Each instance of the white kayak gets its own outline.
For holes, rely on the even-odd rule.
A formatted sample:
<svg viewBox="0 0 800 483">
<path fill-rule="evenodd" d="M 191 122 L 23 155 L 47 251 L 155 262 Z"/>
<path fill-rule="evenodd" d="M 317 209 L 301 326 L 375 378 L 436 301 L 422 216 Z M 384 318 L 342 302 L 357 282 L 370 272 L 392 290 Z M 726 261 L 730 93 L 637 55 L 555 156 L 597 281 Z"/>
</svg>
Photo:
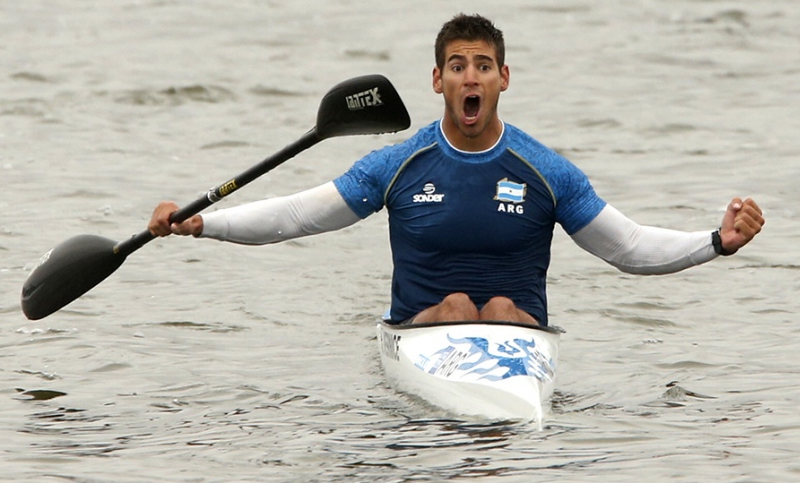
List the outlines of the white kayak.
<svg viewBox="0 0 800 483">
<path fill-rule="evenodd" d="M 379 322 L 377 326 L 378 340 L 382 364 L 388 380 L 397 390 L 417 396 L 454 414 L 473 416 L 494 420 L 536 421 L 540 428 L 549 406 L 554 387 L 561 330 L 553 327 L 539 327 L 500 321 L 468 321 L 395 325 Z"/>
</svg>

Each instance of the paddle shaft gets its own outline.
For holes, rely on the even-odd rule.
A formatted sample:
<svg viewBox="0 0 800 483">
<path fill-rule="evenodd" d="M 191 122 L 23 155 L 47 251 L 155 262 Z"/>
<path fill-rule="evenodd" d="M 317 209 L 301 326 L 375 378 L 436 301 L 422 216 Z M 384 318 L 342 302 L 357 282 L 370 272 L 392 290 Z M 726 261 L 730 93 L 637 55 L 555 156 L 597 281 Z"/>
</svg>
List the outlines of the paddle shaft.
<svg viewBox="0 0 800 483">
<path fill-rule="evenodd" d="M 199 213 L 213 204 L 221 200 L 235 191 L 248 184 L 293 157 L 325 139 L 319 135 L 315 127 L 300 138 L 273 155 L 265 159 L 232 179 L 209 190 L 206 195 L 199 198 L 170 215 L 170 223 L 180 223 Z M 145 230 L 118 244 L 114 247 L 114 253 L 126 257 L 157 237 L 148 230 Z"/>
</svg>

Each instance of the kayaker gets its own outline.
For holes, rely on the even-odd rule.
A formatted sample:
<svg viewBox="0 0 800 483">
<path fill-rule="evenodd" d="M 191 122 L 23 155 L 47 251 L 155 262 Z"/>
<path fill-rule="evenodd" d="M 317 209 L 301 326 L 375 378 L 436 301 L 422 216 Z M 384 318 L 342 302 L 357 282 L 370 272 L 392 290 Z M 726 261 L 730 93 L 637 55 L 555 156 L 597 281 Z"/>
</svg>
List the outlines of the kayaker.
<svg viewBox="0 0 800 483">
<path fill-rule="evenodd" d="M 444 98 L 444 116 L 419 130 L 411 139 L 367 154 L 339 178 L 295 195 L 262 200 L 193 217 L 181 224 L 169 224 L 169 215 L 179 208 L 174 202 L 161 202 L 154 211 L 148 228 L 156 236 L 179 234 L 245 244 L 266 244 L 343 228 L 387 207 L 393 265 L 390 318 L 393 323 L 491 319 L 547 325 L 546 279 L 554 226 L 558 222 L 579 246 L 625 272 L 637 274 L 663 274 L 676 272 L 738 251 L 761 231 L 764 221 L 761 210 L 753 199 L 732 198 L 717 230 L 687 232 L 640 225 L 623 215 L 596 194 L 586 175 L 571 162 L 512 125 L 502 122 L 497 111 L 500 94 L 508 88 L 510 79 L 502 32 L 483 16 L 460 14 L 444 24 L 436 39 L 432 89 Z"/>
</svg>

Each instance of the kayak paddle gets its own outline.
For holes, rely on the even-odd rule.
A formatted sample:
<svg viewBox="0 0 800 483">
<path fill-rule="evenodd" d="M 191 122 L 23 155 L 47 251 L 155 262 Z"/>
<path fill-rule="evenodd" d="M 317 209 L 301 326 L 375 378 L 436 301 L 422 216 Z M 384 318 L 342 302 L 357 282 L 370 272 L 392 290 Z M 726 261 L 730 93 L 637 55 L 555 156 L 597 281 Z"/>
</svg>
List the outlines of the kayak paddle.
<svg viewBox="0 0 800 483">
<path fill-rule="evenodd" d="M 410 125 L 410 117 L 398 93 L 388 79 L 380 75 L 368 75 L 347 80 L 336 85 L 323 98 L 319 107 L 315 126 L 296 141 L 237 176 L 210 190 L 203 196 L 172 214 L 169 221 L 179 224 L 286 161 L 321 141 L 332 137 L 363 134 L 379 134 L 406 130 Z M 81 235 L 68 239 L 44 254 L 23 285 L 21 299 L 22 310 L 28 319 L 37 320 L 46 317 L 75 300 L 108 277 L 125 261 L 126 257 L 156 237 L 145 230 L 120 243 L 103 237 L 92 235 Z"/>
</svg>

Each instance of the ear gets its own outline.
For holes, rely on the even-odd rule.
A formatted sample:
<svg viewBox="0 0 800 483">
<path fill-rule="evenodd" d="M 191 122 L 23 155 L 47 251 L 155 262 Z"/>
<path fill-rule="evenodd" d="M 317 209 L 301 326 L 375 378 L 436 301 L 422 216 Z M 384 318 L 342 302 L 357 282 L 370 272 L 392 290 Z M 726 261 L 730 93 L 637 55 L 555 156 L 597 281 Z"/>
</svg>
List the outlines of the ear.
<svg viewBox="0 0 800 483">
<path fill-rule="evenodd" d="M 434 67 L 432 74 L 432 84 L 433 90 L 438 94 L 443 94 L 442 82 L 441 71 L 438 67 Z"/>
<path fill-rule="evenodd" d="M 508 65 L 503 65 L 500 71 L 501 77 L 501 91 L 505 91 L 508 89 L 510 80 L 510 71 Z"/>
</svg>

